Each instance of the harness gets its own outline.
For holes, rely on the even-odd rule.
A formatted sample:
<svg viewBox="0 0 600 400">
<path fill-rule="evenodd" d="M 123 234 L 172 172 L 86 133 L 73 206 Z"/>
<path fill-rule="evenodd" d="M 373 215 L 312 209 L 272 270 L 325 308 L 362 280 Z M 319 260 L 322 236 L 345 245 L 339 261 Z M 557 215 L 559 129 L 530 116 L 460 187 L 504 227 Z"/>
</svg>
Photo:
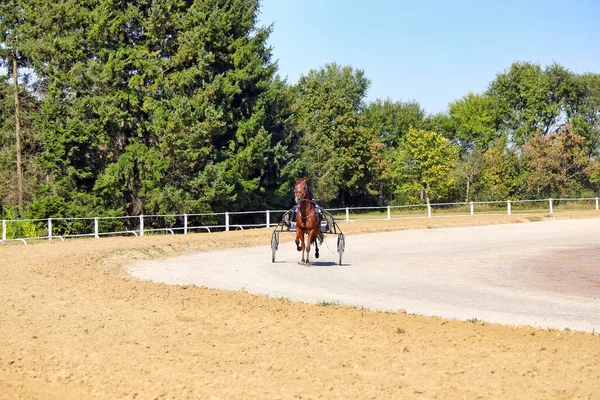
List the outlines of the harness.
<svg viewBox="0 0 600 400">
<path fill-rule="evenodd" d="M 320 219 L 322 219 L 322 215 L 320 211 L 321 207 L 313 200 L 306 199 L 302 199 L 298 205 L 296 207 L 298 213 L 300 213 L 302 221 L 306 221 L 309 218 L 316 213 Z M 306 201 L 312 203 L 314 206 L 314 210 L 308 215 L 307 216 L 303 216 L 301 211 L 300 209 L 300 205 Z"/>
<path fill-rule="evenodd" d="M 300 198 L 301 200 L 297 202 L 294 208 L 293 220 L 297 219 L 295 214 L 300 213 L 301 219 L 304 222 L 316 213 L 320 221 L 322 221 L 323 217 L 321 208 L 314 199 L 309 199 L 305 198 L 306 194 L 309 189 L 306 185 L 301 193 L 299 190 L 294 189 L 294 193 L 296 198 Z M 306 216 L 302 215 L 300 208 L 303 202 L 311 202 L 314 206 L 314 210 L 310 214 Z M 298 196 L 299 192 L 302 195 Z M 310 195 L 312 193 L 309 191 Z"/>
</svg>

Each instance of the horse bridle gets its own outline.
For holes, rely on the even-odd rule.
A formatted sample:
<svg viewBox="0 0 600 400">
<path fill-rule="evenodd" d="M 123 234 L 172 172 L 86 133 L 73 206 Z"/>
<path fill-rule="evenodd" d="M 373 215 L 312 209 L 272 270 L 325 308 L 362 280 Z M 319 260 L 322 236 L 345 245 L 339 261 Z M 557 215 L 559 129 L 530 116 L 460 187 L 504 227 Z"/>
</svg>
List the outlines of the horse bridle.
<svg viewBox="0 0 600 400">
<path fill-rule="evenodd" d="M 298 207 L 298 213 L 299 213 L 302 220 L 305 221 L 314 214 L 316 213 L 316 208 L 315 206 L 315 208 L 312 213 L 307 216 L 303 216 L 301 210 L 300 211 L 300 206 L 304 201 L 308 201 L 312 203 L 316 206 L 317 205 L 316 204 L 313 200 L 307 199 L 305 198 L 308 188 L 308 184 L 306 181 L 302 181 L 306 183 L 305 184 L 304 189 L 301 196 L 299 201 L 296 200 L 298 197 L 295 195 L 300 192 L 294 188 L 294 192 L 296 203 Z"/>
<path fill-rule="evenodd" d="M 300 192 L 295 188 L 294 189 L 294 193 L 297 206 L 301 206 L 299 205 L 306 199 L 304 198 L 307 192 L 308 188 L 306 181 L 305 183 L 304 189 L 302 192 L 301 196 L 299 197 L 296 195 Z M 298 201 L 297 199 L 299 198 L 300 200 Z"/>
</svg>

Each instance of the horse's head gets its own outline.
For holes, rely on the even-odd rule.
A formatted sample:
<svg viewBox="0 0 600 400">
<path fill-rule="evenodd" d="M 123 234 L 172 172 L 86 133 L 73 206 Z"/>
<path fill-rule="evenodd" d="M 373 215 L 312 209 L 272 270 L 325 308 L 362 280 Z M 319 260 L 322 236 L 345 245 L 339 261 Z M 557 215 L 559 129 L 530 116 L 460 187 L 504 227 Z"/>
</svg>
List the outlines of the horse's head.
<svg viewBox="0 0 600 400">
<path fill-rule="evenodd" d="M 306 176 L 302 178 L 295 178 L 294 192 L 295 200 L 296 204 L 299 205 L 303 199 L 310 199 L 310 189 L 308 184 L 308 180 Z"/>
</svg>

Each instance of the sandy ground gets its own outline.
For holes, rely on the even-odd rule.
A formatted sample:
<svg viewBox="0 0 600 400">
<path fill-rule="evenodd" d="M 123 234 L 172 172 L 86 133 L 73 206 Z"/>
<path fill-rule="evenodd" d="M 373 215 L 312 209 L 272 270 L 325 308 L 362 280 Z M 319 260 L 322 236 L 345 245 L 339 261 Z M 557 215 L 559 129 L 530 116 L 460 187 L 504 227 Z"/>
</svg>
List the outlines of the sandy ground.
<svg viewBox="0 0 600 400">
<path fill-rule="evenodd" d="M 297 303 L 284 299 L 192 286 L 177 286 L 140 281 L 125 274 L 124 266 L 141 259 L 166 258 L 192 251 L 269 244 L 271 229 L 225 233 L 95 239 L 0 245 L 0 399 L 101 399 L 291 398 L 583 398 L 600 399 L 600 337 L 594 333 L 507 326 L 413 315 L 402 312 L 375 312 L 358 308 Z M 507 216 L 367 222 L 341 225 L 347 234 L 414 228 L 528 222 L 543 219 L 599 217 L 597 212 L 529 216 Z M 560 283 L 560 267 L 555 271 L 555 281 Z"/>
</svg>

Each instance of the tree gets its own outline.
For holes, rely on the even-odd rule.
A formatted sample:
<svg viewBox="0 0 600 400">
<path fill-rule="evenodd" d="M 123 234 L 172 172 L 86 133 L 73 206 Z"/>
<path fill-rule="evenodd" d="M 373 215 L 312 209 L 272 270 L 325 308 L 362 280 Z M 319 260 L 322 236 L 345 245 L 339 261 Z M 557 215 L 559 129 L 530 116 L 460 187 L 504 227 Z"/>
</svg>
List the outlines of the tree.
<svg viewBox="0 0 600 400">
<path fill-rule="evenodd" d="M 500 128 L 502 121 L 501 113 L 497 103 L 497 99 L 487 94 L 474 94 L 470 92 L 461 99 L 450 103 L 449 108 L 450 123 L 447 124 L 449 137 L 459 143 L 465 152 L 477 147 L 485 151 L 490 143 L 502 135 Z"/>
<path fill-rule="evenodd" d="M 517 145 L 521 145 L 538 130 L 544 135 L 561 127 L 569 121 L 577 111 L 577 105 L 584 94 L 583 89 L 572 72 L 557 64 L 553 64 L 542 70 L 539 64 L 525 63 L 512 63 L 509 70 L 497 75 L 495 80 L 491 82 L 487 92 L 497 103 L 499 115 L 504 116 L 503 127 Z"/>
<path fill-rule="evenodd" d="M 25 205 L 30 201 L 39 180 L 35 160 L 40 150 L 39 138 L 36 124 L 34 123 L 37 106 L 37 100 L 30 91 L 28 73 L 22 73 L 30 64 L 30 59 L 26 49 L 25 16 L 25 10 L 28 2 L 23 0 L 9 0 L 0 3 L 0 65 L 6 68 L 9 75 L 0 77 L 0 152 L 0 179 L 2 188 L 0 188 L 0 209 L 5 204 L 10 207 L 15 205 L 19 215 L 23 213 Z"/>
<path fill-rule="evenodd" d="M 519 157 L 514 147 L 509 147 L 506 138 L 499 138 L 490 145 L 483 155 L 483 168 L 479 180 L 480 188 L 477 193 L 477 199 L 484 201 L 501 201 L 514 198 L 518 195 L 521 179 L 522 178 Z"/>
<path fill-rule="evenodd" d="M 598 156 L 600 143 L 600 74 L 592 73 L 588 73 L 576 77 L 581 86 L 584 94 L 578 103 L 577 108 L 577 112 L 572 118 L 573 129 L 580 134 L 586 139 L 586 145 L 590 156 Z"/>
<path fill-rule="evenodd" d="M 280 194 L 289 177 L 281 173 L 292 160 L 296 140 L 289 136 L 291 115 L 287 85 L 274 77 L 276 66 L 271 60 L 271 51 L 266 44 L 271 27 L 257 27 L 258 0 L 146 1 L 97 0 L 72 3 L 40 1 L 30 9 L 27 20 L 30 53 L 36 55 L 35 68 L 40 80 L 44 97 L 41 107 L 46 149 L 40 161 L 51 177 L 47 188 L 42 188 L 40 196 L 57 196 L 66 200 L 66 204 L 77 203 L 81 213 L 91 212 L 90 206 L 102 209 L 120 209 L 128 215 L 172 211 L 241 209 L 265 207 L 265 197 L 270 205 L 277 206 L 282 202 Z M 157 171 L 146 175 L 139 167 L 145 156 L 150 154 Z M 161 192 L 148 188 L 162 186 Z M 212 181 L 222 184 L 209 188 Z"/>
<path fill-rule="evenodd" d="M 408 102 L 394 102 L 389 99 L 383 100 L 378 99 L 364 108 L 364 125 L 377 131 L 382 142 L 387 148 L 394 148 L 398 146 L 400 142 L 411 126 L 417 128 L 421 128 L 426 115 L 425 112 L 416 101 Z"/>
<path fill-rule="evenodd" d="M 484 159 L 483 152 L 478 148 L 477 148 L 461 153 L 459 162 L 456 169 L 456 177 L 458 184 L 465 188 L 464 192 L 465 194 L 464 201 L 468 203 L 471 199 L 471 194 L 473 191 L 473 187 L 477 181 L 483 170 L 484 166 Z"/>
<path fill-rule="evenodd" d="M 20 214 L 23 210 L 23 176 L 22 153 L 21 138 L 22 134 L 21 129 L 21 112 L 19 82 L 19 65 L 25 65 L 27 60 L 22 57 L 19 47 L 22 33 L 19 29 L 22 23 L 23 13 L 22 1 L 13 0 L 9 0 L 0 4 L 0 66 L 6 66 L 12 75 L 14 106 L 14 126 L 17 184 L 17 203 Z"/>
<path fill-rule="evenodd" d="M 19 204 L 25 206 L 31 201 L 38 184 L 42 177 L 36 162 L 41 150 L 38 128 L 35 122 L 37 105 L 36 100 L 33 95 L 26 90 L 25 85 L 19 86 L 19 101 L 24 105 L 19 116 L 20 122 L 20 142 L 21 162 L 22 176 L 15 174 L 15 165 L 17 150 L 15 132 L 15 114 L 14 87 L 11 83 L 12 79 L 8 76 L 0 76 L 0 211 L 5 206 L 9 208 L 15 207 L 19 211 Z"/>
<path fill-rule="evenodd" d="M 441 199 L 449 193 L 455 182 L 452 173 L 457 163 L 458 153 L 458 148 L 447 139 L 435 132 L 410 128 L 405 137 L 403 142 L 393 163 L 393 172 L 397 188 L 396 193 L 401 194 L 418 195 L 421 199 L 425 199 L 429 206 L 431 200 Z"/>
<path fill-rule="evenodd" d="M 590 161 L 584 146 L 584 138 L 575 132 L 570 124 L 559 131 L 545 136 L 539 131 L 525 144 L 523 153 L 524 165 L 528 172 L 526 180 L 528 194 L 536 199 L 545 196 L 563 196 L 572 193 L 575 181 L 582 178 L 587 178 L 589 174 L 588 168 Z"/>
<path fill-rule="evenodd" d="M 305 76 L 301 77 L 295 89 L 296 96 L 295 109 L 297 116 L 297 127 L 301 135 L 302 156 L 302 165 L 313 184 L 316 196 L 322 201 L 327 202 L 336 200 L 339 204 L 367 204 L 376 200 L 380 195 L 383 163 L 376 131 L 362 124 L 362 101 L 370 84 L 363 71 L 347 66 L 342 67 L 334 63 L 317 70 L 312 70 Z"/>
<path fill-rule="evenodd" d="M 10 178 L 15 176 L 14 171 L 14 158 L 15 147 L 13 143 L 14 139 L 14 125 L 12 121 L 14 114 L 12 108 L 14 104 L 12 100 L 12 90 L 10 86 L 7 82 L 8 78 L 3 76 L 0 80 L 0 216 L 3 216 L 5 207 L 18 204 L 16 195 L 13 196 L 14 180 Z M 15 202 L 11 201 L 14 196 Z"/>
</svg>

